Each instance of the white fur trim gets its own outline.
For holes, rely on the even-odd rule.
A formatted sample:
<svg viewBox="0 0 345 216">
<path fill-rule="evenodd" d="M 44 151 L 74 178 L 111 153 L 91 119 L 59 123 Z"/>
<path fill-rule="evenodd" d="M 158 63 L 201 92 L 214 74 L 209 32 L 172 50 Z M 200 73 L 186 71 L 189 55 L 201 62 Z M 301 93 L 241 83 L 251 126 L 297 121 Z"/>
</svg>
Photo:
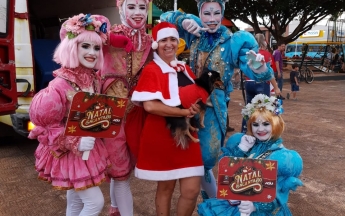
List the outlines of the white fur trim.
<svg viewBox="0 0 345 216">
<path fill-rule="evenodd" d="M 144 92 L 134 91 L 131 99 L 133 103 L 139 106 L 141 106 L 141 102 L 153 100 L 157 100 L 157 99 L 161 101 L 166 105 L 171 106 L 177 106 L 181 104 L 181 102 L 179 96 L 178 82 L 177 77 L 177 73 L 174 68 L 171 67 L 162 60 L 156 52 L 154 52 L 154 59 L 153 61 L 159 66 L 162 71 L 162 73 L 169 73 L 169 89 L 170 97 L 169 99 L 165 99 L 162 94 L 161 92 Z M 194 83 L 194 81 L 190 76 L 186 70 L 182 72 Z M 175 60 L 177 63 L 184 64 L 184 62 Z"/>
<path fill-rule="evenodd" d="M 140 179 L 151 180 L 159 181 L 170 180 L 178 179 L 195 176 L 204 176 L 204 166 L 195 166 L 197 167 L 192 167 L 176 169 L 173 170 L 161 171 L 145 170 L 135 167 L 135 176 Z"/>
<path fill-rule="evenodd" d="M 158 43 L 155 41 L 153 41 L 151 46 L 153 50 L 156 50 L 158 47 Z"/>
<path fill-rule="evenodd" d="M 170 62 L 170 64 L 172 67 L 176 67 L 177 66 L 177 62 L 178 61 L 174 60 Z"/>
<path fill-rule="evenodd" d="M 176 106 L 180 105 L 181 103 L 180 99 L 178 95 L 173 97 L 170 91 L 170 95 L 171 97 L 170 99 L 166 99 L 163 97 L 161 92 L 142 92 L 134 91 L 131 99 L 134 104 L 140 104 L 140 102 L 148 101 L 153 100 L 159 100 L 166 105 L 175 107 Z M 170 89 L 170 84 L 169 87 Z M 170 77 L 169 78 L 170 80 Z"/>
<path fill-rule="evenodd" d="M 179 39 L 179 35 L 176 29 L 174 28 L 166 28 L 168 27 L 160 29 L 157 33 L 157 37 L 156 40 L 157 42 L 161 40 L 162 39 L 169 37 L 175 37 L 178 41 Z"/>
</svg>

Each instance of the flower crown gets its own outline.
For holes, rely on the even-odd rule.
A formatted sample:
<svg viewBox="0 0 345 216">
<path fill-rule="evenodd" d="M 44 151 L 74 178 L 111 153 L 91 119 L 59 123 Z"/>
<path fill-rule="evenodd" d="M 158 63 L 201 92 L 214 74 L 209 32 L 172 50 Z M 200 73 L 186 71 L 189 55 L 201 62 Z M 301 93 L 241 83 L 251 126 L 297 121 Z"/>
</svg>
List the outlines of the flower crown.
<svg viewBox="0 0 345 216">
<path fill-rule="evenodd" d="M 100 35 L 102 39 L 102 41 L 106 40 L 107 27 L 107 23 L 105 22 L 98 21 L 96 17 L 90 14 L 85 15 L 81 13 L 81 14 L 74 16 L 66 21 L 63 26 L 67 32 L 66 34 L 70 40 L 76 37 L 80 34 L 85 31 L 94 31 Z"/>
<path fill-rule="evenodd" d="M 284 111 L 282 105 L 282 101 L 273 96 L 269 97 L 266 95 L 262 94 L 258 94 L 252 99 L 251 103 L 249 103 L 243 108 L 241 113 L 245 120 L 246 119 L 247 120 L 255 111 L 255 110 L 264 108 L 269 111 L 276 115 L 281 115 Z"/>
</svg>

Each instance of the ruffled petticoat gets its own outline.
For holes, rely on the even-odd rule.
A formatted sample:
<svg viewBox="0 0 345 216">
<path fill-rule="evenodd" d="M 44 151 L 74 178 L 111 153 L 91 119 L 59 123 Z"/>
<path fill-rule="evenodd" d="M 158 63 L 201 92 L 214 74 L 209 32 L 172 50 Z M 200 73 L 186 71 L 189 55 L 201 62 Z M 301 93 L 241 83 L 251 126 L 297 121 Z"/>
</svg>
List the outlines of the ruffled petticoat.
<svg viewBox="0 0 345 216">
<path fill-rule="evenodd" d="M 107 179 L 106 171 L 111 165 L 106 148 L 100 139 L 96 139 L 94 147 L 90 152 L 89 159 L 83 161 L 81 156 L 69 151 L 65 154 L 63 154 L 58 158 L 53 152 L 49 146 L 40 143 L 35 152 L 36 161 L 35 168 L 39 174 L 38 178 L 44 181 L 51 183 L 53 187 L 59 190 L 68 190 L 73 188 L 77 191 L 86 189 L 94 186 L 98 186 Z"/>
<path fill-rule="evenodd" d="M 105 146 L 108 152 L 109 158 L 111 162 L 112 166 L 107 170 L 108 176 L 117 180 L 124 180 L 128 179 L 133 168 L 133 166 L 131 163 L 131 159 L 130 155 L 126 141 L 126 138 L 124 128 L 124 123 L 122 123 L 120 130 L 117 136 L 113 138 L 107 138 L 103 139 L 104 141 Z"/>
</svg>

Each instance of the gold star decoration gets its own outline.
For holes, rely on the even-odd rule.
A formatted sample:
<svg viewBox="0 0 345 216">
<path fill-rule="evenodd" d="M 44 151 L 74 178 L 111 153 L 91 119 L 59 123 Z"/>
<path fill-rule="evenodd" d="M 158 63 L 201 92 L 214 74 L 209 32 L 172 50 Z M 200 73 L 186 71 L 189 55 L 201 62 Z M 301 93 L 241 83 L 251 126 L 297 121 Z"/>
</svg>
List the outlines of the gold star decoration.
<svg viewBox="0 0 345 216">
<path fill-rule="evenodd" d="M 124 100 L 121 100 L 117 101 L 117 107 L 120 107 L 121 108 L 125 106 L 125 101 Z"/>
<path fill-rule="evenodd" d="M 72 126 L 68 127 L 68 133 L 72 133 L 72 135 L 75 131 L 76 133 L 76 127 L 74 125 L 70 125 Z"/>
<path fill-rule="evenodd" d="M 228 195 L 227 192 L 227 190 L 223 189 L 218 192 L 220 192 L 220 196 L 223 196 L 224 197 Z"/>
<path fill-rule="evenodd" d="M 274 166 L 275 164 L 271 162 L 267 163 L 266 162 L 266 167 L 267 165 L 266 169 L 271 171 L 276 168 Z"/>
</svg>

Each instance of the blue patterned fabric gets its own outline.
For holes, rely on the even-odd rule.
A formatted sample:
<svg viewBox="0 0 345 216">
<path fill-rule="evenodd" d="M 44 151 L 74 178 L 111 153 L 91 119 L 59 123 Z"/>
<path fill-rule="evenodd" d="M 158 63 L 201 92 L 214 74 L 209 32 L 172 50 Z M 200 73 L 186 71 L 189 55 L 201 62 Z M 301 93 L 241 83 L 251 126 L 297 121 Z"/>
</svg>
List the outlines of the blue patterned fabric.
<svg viewBox="0 0 345 216">
<path fill-rule="evenodd" d="M 278 161 L 277 180 L 277 190 L 276 199 L 269 203 L 254 202 L 254 206 L 256 207 L 256 211 L 250 214 L 253 216 L 264 216 L 269 215 L 288 216 L 292 215 L 287 204 L 290 190 L 296 190 L 297 187 L 303 185 L 302 181 L 298 178 L 303 170 L 303 161 L 299 154 L 293 150 L 286 149 L 282 143 L 281 137 L 277 140 L 265 142 L 257 141 L 252 148 L 247 152 L 243 152 L 238 146 L 243 135 L 242 133 L 237 133 L 230 137 L 225 145 L 222 149 L 223 155 L 222 153 L 221 158 L 225 156 L 242 157 L 247 157 L 252 154 L 254 154 L 253 159 L 270 150 L 272 152 L 266 159 Z M 220 216 L 225 216 L 240 215 L 240 213 L 237 206 L 231 206 L 227 200 L 214 199 L 206 200 L 198 205 L 198 213 L 202 216 L 211 216 L 215 215 Z"/>
<path fill-rule="evenodd" d="M 231 79 L 235 68 L 240 68 L 248 78 L 258 81 L 267 81 L 274 77 L 272 69 L 268 66 L 268 70 L 258 75 L 252 71 L 247 64 L 246 53 L 251 50 L 258 51 L 258 45 L 254 37 L 249 32 L 241 31 L 232 34 L 225 26 L 221 26 L 210 38 L 210 33 L 202 31 L 200 38 L 185 31 L 182 26 L 182 21 L 186 19 L 193 19 L 202 27 L 200 19 L 196 16 L 178 11 L 173 12 L 166 12 L 161 15 L 161 21 L 166 21 L 174 24 L 178 27 L 179 36 L 185 40 L 187 45 L 190 50 L 190 67 L 198 78 L 204 67 L 219 72 L 222 78 L 224 85 L 224 90 L 215 90 L 210 97 L 213 107 L 209 105 L 206 109 L 205 124 L 206 127 L 199 130 L 198 134 L 200 141 L 205 169 L 208 170 L 215 166 L 218 159 L 218 154 L 226 133 L 226 129 L 227 108 L 226 104 L 230 99 L 230 94 L 233 90 Z"/>
<path fill-rule="evenodd" d="M 205 170 L 211 170 L 217 162 L 221 146 L 220 143 L 223 143 L 224 136 L 226 129 L 227 112 L 224 110 L 227 110 L 224 91 L 219 89 L 215 89 L 211 94 L 210 98 L 212 103 L 215 107 L 207 107 L 205 113 L 204 122 L 205 128 L 199 127 L 198 135 L 202 152 L 202 156 Z M 204 177 L 207 179 L 207 176 Z"/>
</svg>

